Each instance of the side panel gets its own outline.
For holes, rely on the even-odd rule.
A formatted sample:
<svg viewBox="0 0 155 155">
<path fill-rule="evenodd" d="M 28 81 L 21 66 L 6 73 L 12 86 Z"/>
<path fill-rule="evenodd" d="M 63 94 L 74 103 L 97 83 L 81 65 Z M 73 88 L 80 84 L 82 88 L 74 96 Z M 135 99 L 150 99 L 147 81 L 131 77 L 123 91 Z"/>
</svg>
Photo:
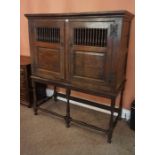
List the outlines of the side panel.
<svg viewBox="0 0 155 155">
<path fill-rule="evenodd" d="M 126 78 L 125 76 L 126 72 L 127 57 L 128 49 L 128 45 L 130 29 L 130 22 L 127 20 L 120 19 L 122 20 L 118 21 L 119 25 L 118 30 L 117 36 L 118 35 L 114 41 L 114 46 L 116 50 L 117 56 L 117 62 L 114 63 L 116 63 L 115 67 L 116 71 L 117 74 L 115 80 L 116 78 L 116 89 L 118 89 L 122 83 Z"/>
</svg>

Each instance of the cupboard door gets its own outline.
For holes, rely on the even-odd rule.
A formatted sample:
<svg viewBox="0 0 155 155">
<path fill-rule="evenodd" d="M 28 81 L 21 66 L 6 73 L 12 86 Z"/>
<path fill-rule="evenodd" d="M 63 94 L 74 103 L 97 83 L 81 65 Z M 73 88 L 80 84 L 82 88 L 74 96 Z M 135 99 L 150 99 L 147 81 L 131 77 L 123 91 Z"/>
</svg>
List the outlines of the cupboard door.
<svg viewBox="0 0 155 155">
<path fill-rule="evenodd" d="M 33 59 L 32 68 L 32 73 L 40 77 L 46 78 L 54 80 L 63 80 L 64 78 L 64 30 L 64 22 L 62 21 L 51 20 L 47 19 L 49 20 L 36 20 L 31 23 L 31 29 L 30 33 L 32 32 L 32 34 L 30 34 L 31 41 L 31 54 Z"/>
<path fill-rule="evenodd" d="M 92 90 L 97 89 L 104 90 L 109 89 L 109 78 L 111 63 L 111 56 L 112 38 L 110 35 L 110 29 L 112 22 L 101 22 L 103 21 L 90 22 L 88 21 L 86 22 L 71 21 L 68 23 L 70 32 L 69 37 L 69 70 L 69 77 L 72 85 L 77 86 L 81 88 L 88 88 Z"/>
</svg>

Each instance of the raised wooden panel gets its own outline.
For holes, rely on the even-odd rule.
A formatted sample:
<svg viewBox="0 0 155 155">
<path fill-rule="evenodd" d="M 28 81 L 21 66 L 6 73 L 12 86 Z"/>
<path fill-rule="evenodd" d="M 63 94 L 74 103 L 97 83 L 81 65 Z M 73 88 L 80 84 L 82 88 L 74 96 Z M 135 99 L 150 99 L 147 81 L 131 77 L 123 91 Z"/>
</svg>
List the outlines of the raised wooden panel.
<svg viewBox="0 0 155 155">
<path fill-rule="evenodd" d="M 54 72 L 58 72 L 59 74 L 60 70 L 60 51 L 55 49 L 51 49 L 38 47 L 38 67 L 46 70 Z"/>
<path fill-rule="evenodd" d="M 51 79 L 59 80 L 60 79 L 64 79 L 64 52 L 60 49 L 58 49 L 54 48 L 54 49 L 42 47 L 35 47 L 35 65 L 34 74 L 38 75 L 40 77 Z"/>
<path fill-rule="evenodd" d="M 73 71 L 73 76 L 78 76 L 84 78 L 86 77 L 87 78 L 103 80 L 104 78 L 104 65 L 105 61 L 104 60 L 104 55 L 106 54 L 102 53 L 91 52 L 81 51 L 76 51 L 74 54 L 74 62 L 73 69 L 74 73 Z"/>
</svg>

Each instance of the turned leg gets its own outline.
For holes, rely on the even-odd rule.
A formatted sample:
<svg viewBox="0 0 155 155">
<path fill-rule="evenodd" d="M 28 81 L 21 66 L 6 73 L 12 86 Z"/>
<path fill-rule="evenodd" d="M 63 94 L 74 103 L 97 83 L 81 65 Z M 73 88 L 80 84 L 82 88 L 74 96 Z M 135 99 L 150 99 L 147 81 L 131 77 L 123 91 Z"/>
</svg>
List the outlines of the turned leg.
<svg viewBox="0 0 155 155">
<path fill-rule="evenodd" d="M 115 102 L 115 98 L 111 99 L 111 113 L 109 125 L 108 138 L 107 142 L 108 140 L 108 143 L 112 143 L 111 142 L 113 131 L 114 118 L 114 114 Z"/>
<path fill-rule="evenodd" d="M 66 94 L 67 100 L 66 113 L 65 122 L 66 120 L 66 126 L 69 127 L 70 127 L 70 120 L 71 122 L 70 113 L 70 106 L 69 99 L 71 90 L 69 89 L 67 89 Z"/>
<path fill-rule="evenodd" d="M 57 100 L 57 93 L 56 86 L 54 86 L 54 92 L 53 96 L 55 103 Z"/>
<path fill-rule="evenodd" d="M 120 98 L 119 111 L 118 116 L 119 114 L 119 119 L 121 119 L 122 111 L 123 99 L 124 87 L 121 91 L 121 92 L 120 96 L 121 94 Z"/>
<path fill-rule="evenodd" d="M 33 80 L 32 82 L 32 86 L 33 92 L 33 106 L 34 114 L 37 115 L 38 114 L 37 112 L 38 108 L 37 110 L 37 104 L 36 91 L 36 84 Z"/>
</svg>

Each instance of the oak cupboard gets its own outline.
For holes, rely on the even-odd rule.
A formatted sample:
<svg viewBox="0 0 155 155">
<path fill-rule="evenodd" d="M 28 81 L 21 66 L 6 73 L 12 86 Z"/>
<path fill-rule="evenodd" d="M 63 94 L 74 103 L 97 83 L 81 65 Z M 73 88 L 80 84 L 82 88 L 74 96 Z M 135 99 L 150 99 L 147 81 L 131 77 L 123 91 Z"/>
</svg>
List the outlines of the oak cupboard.
<svg viewBox="0 0 155 155">
<path fill-rule="evenodd" d="M 117 121 L 121 114 L 122 104 L 122 97 L 125 84 L 125 76 L 127 60 L 128 47 L 129 43 L 130 25 L 133 15 L 126 11 L 110 11 L 108 12 L 99 12 L 77 13 L 53 14 L 28 14 L 24 15 L 28 18 L 30 47 L 31 51 L 32 71 L 32 77 L 34 92 L 36 91 L 35 84 L 38 82 L 54 85 L 54 98 L 56 101 L 56 96 L 62 96 L 67 98 L 66 116 L 62 116 L 66 121 L 67 127 L 70 127 L 70 121 L 93 128 L 97 130 L 106 132 L 108 136 L 108 142 L 111 142 L 112 133 Z M 109 126 L 109 128 L 105 130 L 83 122 L 73 119 L 70 115 L 70 99 L 109 110 L 111 111 Z M 111 106 L 102 105 L 93 102 L 74 97 L 70 95 L 71 90 L 76 90 L 82 92 L 105 97 L 111 99 Z M 115 99 L 120 92 L 121 93 L 120 106 L 115 108 Z M 62 87 L 66 89 L 66 95 L 61 94 L 56 91 L 56 86 Z M 38 109 L 42 109 L 36 101 L 34 101 L 34 111 L 36 115 Z M 118 112 L 118 117 L 114 118 L 113 113 Z M 58 116 L 56 113 L 51 113 Z M 34 94 L 34 100 L 36 98 Z"/>
</svg>

